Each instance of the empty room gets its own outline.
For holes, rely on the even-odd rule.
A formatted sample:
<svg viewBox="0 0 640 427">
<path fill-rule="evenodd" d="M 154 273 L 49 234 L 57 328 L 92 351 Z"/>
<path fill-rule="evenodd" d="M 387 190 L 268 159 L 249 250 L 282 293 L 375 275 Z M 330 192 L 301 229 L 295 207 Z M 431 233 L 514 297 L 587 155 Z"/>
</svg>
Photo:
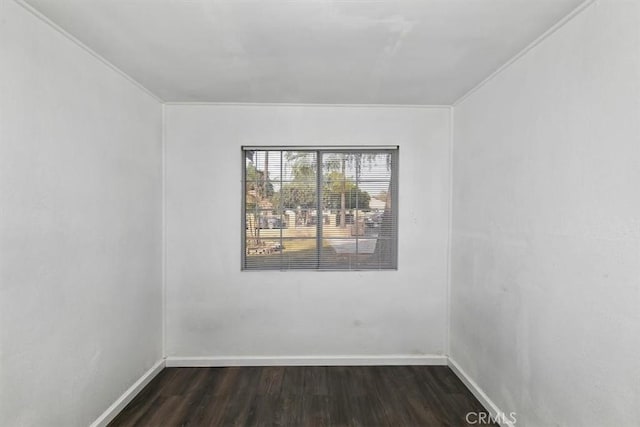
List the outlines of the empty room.
<svg viewBox="0 0 640 427">
<path fill-rule="evenodd" d="M 640 427 L 640 0 L 0 0 L 0 427 L 145 426 L 401 426 Z"/>
</svg>

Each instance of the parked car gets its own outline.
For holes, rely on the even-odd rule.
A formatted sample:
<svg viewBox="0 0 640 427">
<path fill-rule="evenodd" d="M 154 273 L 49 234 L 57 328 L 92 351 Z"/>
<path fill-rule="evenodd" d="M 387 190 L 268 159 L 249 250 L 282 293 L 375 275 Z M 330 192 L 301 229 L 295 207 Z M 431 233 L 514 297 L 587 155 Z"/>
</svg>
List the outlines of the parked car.
<svg viewBox="0 0 640 427">
<path fill-rule="evenodd" d="M 370 216 L 367 216 L 364 221 L 366 226 L 372 228 L 379 228 L 382 222 L 382 217 L 383 215 L 381 213 L 377 213 Z"/>
<path fill-rule="evenodd" d="M 278 217 L 260 217 L 260 229 L 282 229 L 287 228 L 285 221 Z"/>
</svg>

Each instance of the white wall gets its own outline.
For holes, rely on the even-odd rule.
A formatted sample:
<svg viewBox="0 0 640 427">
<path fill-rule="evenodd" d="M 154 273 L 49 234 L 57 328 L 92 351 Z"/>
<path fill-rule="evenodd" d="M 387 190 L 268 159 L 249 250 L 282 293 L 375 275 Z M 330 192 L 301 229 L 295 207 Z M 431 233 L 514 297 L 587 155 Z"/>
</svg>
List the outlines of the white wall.
<svg viewBox="0 0 640 427">
<path fill-rule="evenodd" d="M 636 426 L 640 417 L 640 186 L 640 2 L 629 0 L 604 0 L 595 3 L 455 108 L 451 355 L 504 412 L 517 411 L 518 426 Z"/>
<path fill-rule="evenodd" d="M 449 108 L 360 108 L 344 107 L 170 105 L 166 109 L 166 183 L 167 305 L 166 309 L 167 355 L 171 357 L 405 355 L 444 354 L 446 325 L 446 278 L 449 183 Z M 399 172 L 399 270 L 372 272 L 241 272 L 241 145 L 400 145 Z"/>
<path fill-rule="evenodd" d="M 94 420 L 161 357 L 161 107 L 157 101 L 12 1 L 1 1 L 0 20 L 0 246 L 0 426 L 84 426 Z"/>
</svg>

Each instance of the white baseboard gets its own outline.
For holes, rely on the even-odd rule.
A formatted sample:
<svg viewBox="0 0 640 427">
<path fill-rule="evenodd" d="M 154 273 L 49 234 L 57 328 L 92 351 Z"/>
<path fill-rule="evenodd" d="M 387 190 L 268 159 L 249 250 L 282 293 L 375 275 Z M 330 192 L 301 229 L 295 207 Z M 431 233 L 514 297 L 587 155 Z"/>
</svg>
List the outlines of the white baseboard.
<svg viewBox="0 0 640 427">
<path fill-rule="evenodd" d="M 353 356 L 238 356 L 208 357 L 166 357 L 166 367 L 218 367 L 241 366 L 359 366 L 392 365 L 430 365 L 447 366 L 447 357 L 440 355 L 383 355 L 377 356 L 355 355 Z"/>
<path fill-rule="evenodd" d="M 165 367 L 165 360 L 163 359 L 159 361 L 145 373 L 128 389 L 102 414 L 89 426 L 91 427 L 103 427 L 110 423 L 144 387 Z"/>
<path fill-rule="evenodd" d="M 497 421 L 502 427 L 515 427 L 514 423 L 510 422 L 509 414 L 502 411 L 498 407 L 486 394 L 472 378 L 450 357 L 448 359 L 448 365 L 457 376 L 472 393 L 489 413 L 493 419 Z"/>
</svg>

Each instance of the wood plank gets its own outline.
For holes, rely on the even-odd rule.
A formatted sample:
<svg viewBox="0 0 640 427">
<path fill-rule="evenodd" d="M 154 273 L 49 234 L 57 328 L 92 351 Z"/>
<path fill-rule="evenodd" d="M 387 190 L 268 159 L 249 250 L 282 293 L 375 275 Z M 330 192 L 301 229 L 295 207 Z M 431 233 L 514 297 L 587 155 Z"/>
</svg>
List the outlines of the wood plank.
<svg viewBox="0 0 640 427">
<path fill-rule="evenodd" d="M 448 367 L 430 366 L 405 366 L 315 367 L 241 367 L 219 368 L 167 368 L 149 383 L 112 422 L 110 426 L 282 426 L 308 426 L 312 427 L 337 426 L 431 426 L 466 426 L 465 417 L 468 412 L 486 412 L 480 403 Z"/>
</svg>

